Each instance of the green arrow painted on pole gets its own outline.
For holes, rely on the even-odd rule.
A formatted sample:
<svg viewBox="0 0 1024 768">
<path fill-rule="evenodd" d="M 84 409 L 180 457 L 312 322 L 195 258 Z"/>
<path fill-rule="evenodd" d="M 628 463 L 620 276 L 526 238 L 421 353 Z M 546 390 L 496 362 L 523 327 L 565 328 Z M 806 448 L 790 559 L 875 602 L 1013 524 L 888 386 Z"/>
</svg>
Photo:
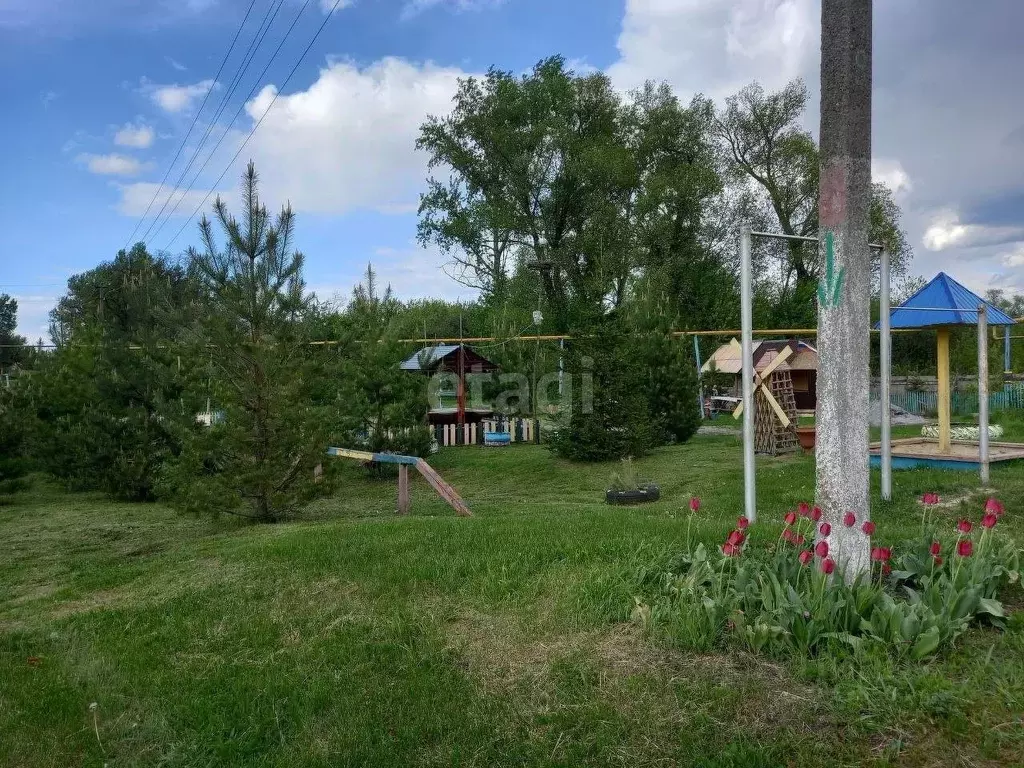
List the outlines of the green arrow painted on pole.
<svg viewBox="0 0 1024 768">
<path fill-rule="evenodd" d="M 838 305 L 841 299 L 841 295 L 845 273 L 845 268 L 840 268 L 837 274 L 835 270 L 834 235 L 830 230 L 825 232 L 826 261 L 824 277 L 819 281 L 818 290 L 819 305 L 823 308 L 833 307 Z"/>
</svg>

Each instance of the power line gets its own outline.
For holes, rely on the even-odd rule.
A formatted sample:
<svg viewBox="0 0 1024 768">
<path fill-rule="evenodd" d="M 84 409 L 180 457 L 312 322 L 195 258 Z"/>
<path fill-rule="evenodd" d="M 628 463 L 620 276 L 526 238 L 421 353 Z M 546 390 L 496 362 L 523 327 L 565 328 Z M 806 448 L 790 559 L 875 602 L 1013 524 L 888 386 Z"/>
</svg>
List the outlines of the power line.
<svg viewBox="0 0 1024 768">
<path fill-rule="evenodd" d="M 281 93 L 286 87 L 300 65 L 332 17 L 334 12 L 343 0 L 335 0 L 334 4 L 322 23 L 278 90 L 276 91 L 272 100 L 216 181 L 211 186 L 215 189 L 226 174 L 261 124 Z M 212 192 L 212 188 L 193 212 L 183 224 L 168 243 L 164 250 L 169 250 L 172 244 L 206 203 Z M 303 9 L 308 5 L 309 0 L 306 0 Z"/>
<path fill-rule="evenodd" d="M 125 244 L 124 250 L 128 249 L 134 237 L 147 217 L 168 178 L 173 167 L 181 153 L 208 99 L 210 94 L 226 64 L 251 11 L 255 4 L 255 0 L 251 0 L 250 4 L 237 30 L 214 78 L 214 83 L 206 93 L 199 109 L 194 116 L 187 132 L 176 152 L 156 192 L 150 201 L 142 217 L 137 221 L 134 229 Z"/>
<path fill-rule="evenodd" d="M 260 24 L 254 33 L 242 58 L 213 116 L 209 121 L 201 139 L 174 183 L 173 187 L 176 192 L 197 160 L 210 135 L 242 80 L 271 27 L 284 1 L 280 0 L 271 0 Z M 173 195 L 170 192 L 143 237 L 143 241 L 149 241 L 150 236 L 170 202 Z M 172 216 L 184 195 L 178 198 L 167 218 Z M 166 218 L 153 235 L 154 240 L 166 222 Z M 212 151 L 207 158 L 207 163 L 212 155 Z"/>
<path fill-rule="evenodd" d="M 207 156 L 201 167 L 197 170 L 185 192 L 180 196 L 160 226 L 153 235 L 154 240 L 168 222 L 187 195 L 192 190 L 205 168 L 212 160 L 216 152 L 247 103 L 256 91 L 270 67 L 273 63 L 298 21 L 309 4 L 309 0 L 305 1 L 260 74 L 256 79 L 248 94 L 241 102 L 217 142 Z M 278 8 L 284 1 L 280 0 Z"/>
</svg>

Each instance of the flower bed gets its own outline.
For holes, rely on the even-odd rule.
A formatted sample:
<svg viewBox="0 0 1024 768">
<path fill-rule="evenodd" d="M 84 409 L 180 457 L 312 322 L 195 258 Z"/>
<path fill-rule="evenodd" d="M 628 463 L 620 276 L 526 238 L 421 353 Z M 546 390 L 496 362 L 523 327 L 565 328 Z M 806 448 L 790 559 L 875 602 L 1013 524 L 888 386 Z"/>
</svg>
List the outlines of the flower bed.
<svg viewBox="0 0 1024 768">
<path fill-rule="evenodd" d="M 953 532 L 937 530 L 927 514 L 939 497 L 928 493 L 920 538 L 895 547 L 875 543 L 876 525 L 847 512 L 840 524 L 870 539 L 870 568 L 849 581 L 838 571 L 842 558 L 830 548 L 831 524 L 822 520 L 821 509 L 805 504 L 785 515 L 779 539 L 752 546 L 748 537 L 748 521 L 741 517 L 716 553 L 701 545 L 676 557 L 667 571 L 646 575 L 642 581 L 646 597 L 634 597 L 634 619 L 656 631 L 665 632 L 684 645 L 700 649 L 734 644 L 761 653 L 814 655 L 827 648 L 843 647 L 855 650 L 877 645 L 898 656 L 920 659 L 951 645 L 973 622 L 1005 627 L 1005 615 L 999 599 L 1000 589 L 1019 580 L 1020 549 L 995 531 L 1005 509 L 997 499 L 988 499 L 978 525 L 962 519 Z"/>
</svg>

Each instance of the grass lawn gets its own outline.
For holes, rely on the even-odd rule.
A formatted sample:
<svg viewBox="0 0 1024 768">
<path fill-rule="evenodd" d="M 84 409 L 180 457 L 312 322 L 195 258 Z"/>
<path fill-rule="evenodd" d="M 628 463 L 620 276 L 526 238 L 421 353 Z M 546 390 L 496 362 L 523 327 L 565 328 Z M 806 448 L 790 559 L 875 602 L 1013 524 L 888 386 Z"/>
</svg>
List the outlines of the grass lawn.
<svg viewBox="0 0 1024 768">
<path fill-rule="evenodd" d="M 312 505 L 300 522 L 258 527 L 181 516 L 166 506 L 114 503 L 100 495 L 66 495 L 42 480 L 0 510 L 0 765 L 7 766 L 414 766 L 528 766 L 1023 765 L 1024 756 L 1024 621 L 1016 615 L 1009 631 L 972 630 L 953 651 L 918 666 L 888 662 L 781 661 L 741 654 L 697 654 L 643 637 L 628 622 L 633 574 L 685 542 L 690 494 L 703 499 L 690 534 L 714 546 L 742 512 L 740 443 L 732 436 L 699 436 L 685 446 L 662 448 L 639 463 L 642 475 L 662 484 L 662 501 L 637 508 L 609 508 L 601 502 L 611 466 L 579 466 L 555 460 L 541 446 L 449 449 L 430 461 L 465 497 L 476 516 L 459 520 L 416 477 L 411 518 L 394 517 L 394 481 L 373 481 L 349 466 L 341 493 Z M 975 519 L 983 496 L 972 473 L 895 472 L 893 504 L 874 503 L 882 538 L 896 543 L 919 525 L 917 499 L 924 490 L 969 498 Z M 758 459 L 760 511 L 766 521 L 813 495 L 813 458 Z M 992 483 L 1008 506 L 1005 529 L 1024 542 L 1024 467 L 994 467 Z M 1009 606 L 1024 609 L 1020 584 L 1004 597 Z M 953 525 L 962 508 L 952 505 L 938 511 Z M 755 535 L 778 536 L 778 524 L 768 521 Z"/>
</svg>

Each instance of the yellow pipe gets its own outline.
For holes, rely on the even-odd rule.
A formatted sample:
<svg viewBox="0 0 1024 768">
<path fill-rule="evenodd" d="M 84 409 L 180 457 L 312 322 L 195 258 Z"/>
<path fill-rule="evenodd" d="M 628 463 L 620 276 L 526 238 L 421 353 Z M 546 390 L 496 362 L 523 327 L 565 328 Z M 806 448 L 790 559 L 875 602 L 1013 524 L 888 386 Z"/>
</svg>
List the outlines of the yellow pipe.
<svg viewBox="0 0 1024 768">
<path fill-rule="evenodd" d="M 939 453 L 949 453 L 951 445 L 950 419 L 951 415 L 950 383 L 949 372 L 949 353 L 950 331 L 949 327 L 939 327 L 937 331 L 937 397 L 939 428 Z"/>
</svg>

